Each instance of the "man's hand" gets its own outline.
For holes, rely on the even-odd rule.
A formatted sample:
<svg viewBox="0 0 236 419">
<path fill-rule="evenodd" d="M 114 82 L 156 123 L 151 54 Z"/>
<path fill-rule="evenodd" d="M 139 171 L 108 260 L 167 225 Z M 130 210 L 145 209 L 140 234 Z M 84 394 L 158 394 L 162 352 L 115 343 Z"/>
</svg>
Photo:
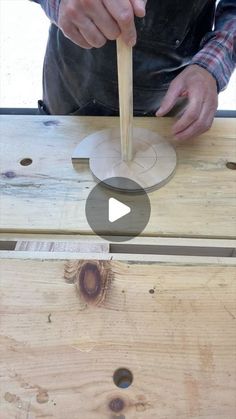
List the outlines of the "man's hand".
<svg viewBox="0 0 236 419">
<path fill-rule="evenodd" d="M 216 81 L 212 75 L 208 71 L 197 65 L 189 65 L 186 69 L 181 72 L 171 83 L 168 90 L 156 115 L 159 116 L 164 116 L 171 110 L 178 100 L 178 98 L 186 96 L 188 99 L 188 103 L 184 112 L 172 128 L 172 132 L 176 139 L 181 140 L 185 140 L 201 134 L 206 131 L 211 127 L 218 104 L 218 98 Z"/>
<path fill-rule="evenodd" d="M 59 11 L 58 27 L 63 31 L 64 35 L 80 46 L 88 49 L 93 47 L 98 48 L 102 47 L 108 40 L 115 40 L 121 35 L 124 41 L 130 46 L 134 46 L 136 42 L 136 31 L 134 21 L 134 15 L 142 18 L 145 14 L 145 8 L 146 0 L 61 0 Z"/>
</svg>

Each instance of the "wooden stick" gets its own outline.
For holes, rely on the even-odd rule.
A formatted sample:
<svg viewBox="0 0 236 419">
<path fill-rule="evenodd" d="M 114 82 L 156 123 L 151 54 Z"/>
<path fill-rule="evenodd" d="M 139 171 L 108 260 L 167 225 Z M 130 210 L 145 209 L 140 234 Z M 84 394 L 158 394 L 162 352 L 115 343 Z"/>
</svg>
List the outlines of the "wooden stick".
<svg viewBox="0 0 236 419">
<path fill-rule="evenodd" d="M 121 147 L 121 154 L 122 160 L 127 161 L 132 161 L 132 138 L 133 116 L 133 79 L 132 56 L 132 47 L 127 46 L 123 40 L 120 37 L 117 41 L 117 57 L 118 73 L 119 95 L 120 123 Z"/>
</svg>

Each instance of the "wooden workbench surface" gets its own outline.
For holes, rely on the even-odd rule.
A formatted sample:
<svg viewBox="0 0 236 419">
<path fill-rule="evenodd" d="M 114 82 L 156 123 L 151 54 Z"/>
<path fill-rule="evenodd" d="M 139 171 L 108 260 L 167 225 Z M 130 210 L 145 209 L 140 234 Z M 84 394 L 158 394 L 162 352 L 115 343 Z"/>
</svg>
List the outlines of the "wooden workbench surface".
<svg viewBox="0 0 236 419">
<path fill-rule="evenodd" d="M 0 259 L 1 283 L 1 328 L 0 351 L 0 403 L 2 410 L 1 419 L 66 419 L 223 419 L 234 419 L 236 410 L 235 398 L 236 386 L 236 340 L 235 327 L 236 311 L 235 296 L 236 292 L 235 265 L 227 266 L 217 258 L 205 265 L 186 260 L 181 262 L 161 263 L 150 261 L 130 261 L 130 255 L 127 260 L 87 261 L 70 259 L 70 254 L 52 259 L 49 253 L 41 258 L 40 254 L 36 254 L 34 259 L 20 258 Z M 122 388 L 113 376 L 116 370 L 125 367 L 133 374 L 133 383 L 127 388 Z"/>
<path fill-rule="evenodd" d="M 1 125 L 0 142 L 0 185 L 1 189 L 0 220 L 0 230 L 7 232 L 22 232 L 27 233 L 38 232 L 91 233 L 84 213 L 86 198 L 95 184 L 88 168 L 79 172 L 72 167 L 71 156 L 77 144 L 88 134 L 107 127 L 118 126 L 118 118 L 88 117 L 8 116 L 2 116 L 0 120 Z M 149 194 L 152 211 L 150 221 L 142 235 L 148 236 L 172 236 L 230 238 L 235 236 L 235 189 L 236 171 L 226 167 L 227 162 L 235 162 L 236 140 L 236 119 L 217 119 L 210 131 L 198 138 L 177 146 L 178 164 L 176 173 L 171 181 L 162 188 Z M 168 137 L 173 119 L 137 118 L 133 121 L 136 126 L 148 128 Z M 24 167 L 19 163 L 26 158 L 32 159 L 32 164 Z"/>
<path fill-rule="evenodd" d="M 85 204 L 88 193 L 96 185 L 87 167 L 80 171 L 72 166 L 71 155 L 77 144 L 88 134 L 112 126 L 118 126 L 118 118 L 2 116 L 0 120 L 0 277 L 1 286 L 0 363 L 0 393 L 1 419 L 66 419 L 217 419 L 235 419 L 236 363 L 235 243 L 232 239 L 236 234 L 236 170 L 236 119 L 217 119 L 209 132 L 198 138 L 177 146 L 178 164 L 176 174 L 166 186 L 149 194 L 151 202 L 151 218 L 142 236 L 127 243 L 109 243 L 92 235 L 85 216 Z M 166 137 L 170 137 L 171 119 L 135 118 L 135 125 L 153 130 Z M 127 368 L 134 377 L 127 389 L 114 374 L 118 368 Z M 21 165 L 22 160 L 30 160 L 33 164 Z"/>
</svg>

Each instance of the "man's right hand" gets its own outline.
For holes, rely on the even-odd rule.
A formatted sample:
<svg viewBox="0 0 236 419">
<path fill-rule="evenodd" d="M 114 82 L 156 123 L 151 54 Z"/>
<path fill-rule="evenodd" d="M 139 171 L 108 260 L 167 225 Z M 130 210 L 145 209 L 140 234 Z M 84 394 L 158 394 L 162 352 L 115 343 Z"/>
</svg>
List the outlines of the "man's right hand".
<svg viewBox="0 0 236 419">
<path fill-rule="evenodd" d="M 108 40 L 116 40 L 120 35 L 129 46 L 134 46 L 136 42 L 136 31 L 134 21 L 134 16 L 141 17 L 145 16 L 145 10 L 146 0 L 61 0 L 59 11 L 58 26 L 63 32 L 65 36 L 81 47 L 89 49 L 93 47 L 98 48 L 102 47 Z"/>
</svg>

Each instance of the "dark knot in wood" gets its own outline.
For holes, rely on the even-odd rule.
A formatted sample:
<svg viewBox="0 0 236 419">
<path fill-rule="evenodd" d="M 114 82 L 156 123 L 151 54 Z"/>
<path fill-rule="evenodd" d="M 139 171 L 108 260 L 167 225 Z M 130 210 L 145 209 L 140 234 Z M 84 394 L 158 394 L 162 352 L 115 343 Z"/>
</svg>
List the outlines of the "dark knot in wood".
<svg viewBox="0 0 236 419">
<path fill-rule="evenodd" d="M 79 285 L 77 282 L 77 286 L 79 286 L 79 290 L 82 295 L 89 300 L 93 300 L 97 299 L 97 298 L 101 292 L 102 283 L 102 279 L 100 271 L 95 263 L 92 263 L 88 262 L 83 265 L 80 270 L 79 275 Z"/>
<path fill-rule="evenodd" d="M 76 290 L 81 299 L 85 300 L 87 304 L 97 305 L 101 305 L 105 298 L 112 278 L 112 273 L 109 261 L 103 261 L 94 260 L 90 261 L 73 261 L 68 262 L 66 266 L 64 275 L 66 282 L 75 284 Z"/>
<path fill-rule="evenodd" d="M 125 403 L 123 399 L 117 397 L 117 398 L 112 399 L 109 403 L 109 407 L 112 411 L 117 413 L 121 412 L 124 408 L 125 407 Z"/>
<path fill-rule="evenodd" d="M 9 171 L 2 173 L 3 176 L 7 178 L 11 179 L 16 177 L 16 173 L 13 171 Z"/>
</svg>

